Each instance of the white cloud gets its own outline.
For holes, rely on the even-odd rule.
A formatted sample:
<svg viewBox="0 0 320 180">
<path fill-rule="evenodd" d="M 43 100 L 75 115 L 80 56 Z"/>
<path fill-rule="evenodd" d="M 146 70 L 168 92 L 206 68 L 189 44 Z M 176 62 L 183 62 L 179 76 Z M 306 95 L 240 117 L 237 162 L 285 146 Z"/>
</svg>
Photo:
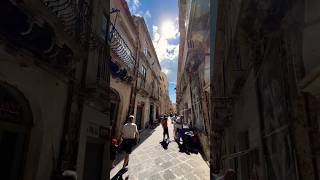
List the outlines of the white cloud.
<svg viewBox="0 0 320 180">
<path fill-rule="evenodd" d="M 151 18 L 151 14 L 149 10 L 147 10 L 144 15 L 145 18 Z"/>
<path fill-rule="evenodd" d="M 160 63 L 162 68 L 162 72 L 164 72 L 167 76 L 169 82 L 171 82 L 175 83 L 177 75 L 178 64 L 177 61 L 169 60 L 164 60 Z"/>
<path fill-rule="evenodd" d="M 158 58 L 160 62 L 164 60 L 177 60 L 179 51 L 179 44 L 171 44 L 170 45 L 169 40 L 178 38 L 179 33 L 178 32 L 178 27 L 177 20 L 175 24 L 169 21 L 166 21 L 161 25 L 160 29 L 158 26 L 153 25 L 152 29 L 153 31 L 153 42 Z"/>
<path fill-rule="evenodd" d="M 138 10 L 141 4 L 139 0 L 132 0 L 134 1 L 130 0 L 126 0 L 130 10 L 132 14 L 136 15 L 138 14 Z"/>
<path fill-rule="evenodd" d="M 138 0 L 133 0 L 135 6 L 139 7 L 140 5 L 140 1 Z"/>
<path fill-rule="evenodd" d="M 132 15 L 134 15 L 140 17 L 144 17 L 145 21 L 148 21 L 146 20 L 152 17 L 150 12 L 151 11 L 147 10 L 145 12 L 140 9 L 141 4 L 140 0 L 126 0 L 130 11 Z"/>
<path fill-rule="evenodd" d="M 163 74 L 164 72 L 167 76 L 170 71 L 169 69 L 165 68 L 163 68 L 162 70 Z"/>
<path fill-rule="evenodd" d="M 178 32 L 178 27 L 173 22 L 169 21 L 166 21 L 161 24 L 160 32 L 163 37 L 164 35 L 164 38 L 169 39 L 174 39 L 176 38 L 179 31 Z"/>
</svg>

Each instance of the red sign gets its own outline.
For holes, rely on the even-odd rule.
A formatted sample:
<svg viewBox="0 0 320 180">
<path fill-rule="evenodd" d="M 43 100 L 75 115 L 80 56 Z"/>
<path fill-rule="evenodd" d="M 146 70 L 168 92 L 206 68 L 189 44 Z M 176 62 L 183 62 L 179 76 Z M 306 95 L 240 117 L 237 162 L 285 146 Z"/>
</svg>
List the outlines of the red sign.
<svg viewBox="0 0 320 180">
<path fill-rule="evenodd" d="M 14 104 L 13 103 L 5 102 L 1 102 L 0 105 L 0 112 L 3 112 L 13 114 L 19 114 L 20 112 L 20 108 Z"/>
</svg>

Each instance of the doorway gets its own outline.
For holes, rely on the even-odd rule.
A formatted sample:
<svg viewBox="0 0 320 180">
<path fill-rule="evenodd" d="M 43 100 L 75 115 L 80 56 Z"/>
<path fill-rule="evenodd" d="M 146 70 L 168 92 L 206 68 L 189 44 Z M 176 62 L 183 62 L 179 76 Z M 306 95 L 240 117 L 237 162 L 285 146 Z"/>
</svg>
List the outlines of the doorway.
<svg viewBox="0 0 320 180">
<path fill-rule="evenodd" d="M 85 158 L 85 164 L 83 173 L 83 179 L 86 180 L 101 180 L 103 167 L 104 149 L 104 145 L 99 139 L 95 138 L 88 138 L 87 141 L 86 145 Z"/>
<path fill-rule="evenodd" d="M 142 105 L 138 105 L 137 108 L 137 113 L 136 111 L 137 115 L 136 114 L 137 118 L 136 116 L 136 123 L 139 131 L 140 129 L 141 131 L 142 125 L 141 127 L 143 120 L 142 122 L 142 117 L 144 106 Z"/>
<path fill-rule="evenodd" d="M 0 83 L 0 175 L 1 179 L 12 180 L 18 180 L 23 177 L 24 163 L 26 155 L 30 131 L 32 123 L 32 115 L 30 107 L 28 101 L 24 97 L 22 93 L 11 86 L 5 83 Z"/>
<path fill-rule="evenodd" d="M 152 125 L 153 125 L 153 118 L 154 108 L 153 110 L 154 106 L 152 105 L 150 105 L 150 109 L 149 120 L 149 124 Z"/>
</svg>

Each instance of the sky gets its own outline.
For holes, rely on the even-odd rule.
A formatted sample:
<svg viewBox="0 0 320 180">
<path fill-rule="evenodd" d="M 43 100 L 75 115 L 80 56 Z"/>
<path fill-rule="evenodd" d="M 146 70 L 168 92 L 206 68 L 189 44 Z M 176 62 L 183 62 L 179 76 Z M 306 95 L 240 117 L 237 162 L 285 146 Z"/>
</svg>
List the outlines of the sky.
<svg viewBox="0 0 320 180">
<path fill-rule="evenodd" d="M 147 26 L 161 66 L 162 72 L 166 73 L 169 83 L 169 95 L 172 102 L 175 103 L 176 101 L 176 96 L 175 92 L 177 72 L 178 62 L 179 42 L 178 19 L 178 0 L 126 0 L 128 4 L 131 14 L 134 15 L 144 17 Z"/>
</svg>

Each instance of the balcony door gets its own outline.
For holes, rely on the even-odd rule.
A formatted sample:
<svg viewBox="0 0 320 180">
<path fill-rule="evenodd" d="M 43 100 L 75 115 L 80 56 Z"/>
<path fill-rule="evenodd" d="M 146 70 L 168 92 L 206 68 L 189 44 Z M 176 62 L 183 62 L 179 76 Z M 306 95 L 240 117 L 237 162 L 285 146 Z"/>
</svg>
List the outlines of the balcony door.
<svg viewBox="0 0 320 180">
<path fill-rule="evenodd" d="M 153 118 L 154 110 L 154 106 L 152 105 L 150 105 L 150 109 L 149 120 L 149 124 L 153 124 Z"/>
<path fill-rule="evenodd" d="M 139 130 L 141 130 L 142 126 L 142 122 L 144 121 L 142 121 L 144 105 L 139 105 L 138 107 L 137 105 L 136 119 L 136 123 Z"/>
<path fill-rule="evenodd" d="M 103 168 L 104 143 L 100 140 L 96 138 L 90 138 L 88 137 L 87 139 L 85 155 L 85 164 L 83 174 L 83 179 L 86 180 L 101 180 L 101 179 Z"/>
</svg>

